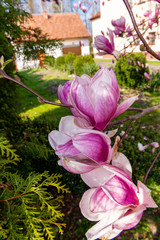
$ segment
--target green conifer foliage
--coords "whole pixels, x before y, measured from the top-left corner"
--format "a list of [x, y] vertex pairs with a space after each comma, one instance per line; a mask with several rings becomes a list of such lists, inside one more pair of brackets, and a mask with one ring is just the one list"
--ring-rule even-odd
[[26, 179], [17, 173], [11, 173], [8, 168], [13, 164], [17, 164], [20, 159], [6, 138], [0, 136], [0, 150], [1, 154], [0, 159], [0, 225], [0, 239], [5, 240], [16, 240], [31, 239], [42, 240], [46, 239], [50, 240], [55, 239], [55, 234], [58, 230], [62, 235], [63, 233], [64, 223], [62, 223], [63, 214], [60, 209], [63, 204], [63, 195], [70, 192], [69, 191], [59, 180], [62, 176], [59, 174], [53, 174], [51, 175], [46, 171], [40, 174], [39, 173], [31, 172]]

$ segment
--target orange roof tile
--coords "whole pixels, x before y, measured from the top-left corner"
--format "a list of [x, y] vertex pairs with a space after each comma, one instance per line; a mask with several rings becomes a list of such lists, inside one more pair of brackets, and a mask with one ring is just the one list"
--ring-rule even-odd
[[99, 11], [98, 13], [91, 17], [89, 20], [93, 20], [99, 18], [101, 16]]
[[62, 40], [66, 39], [81, 38], [86, 38], [90, 37], [90, 34], [77, 13], [63, 13], [49, 14], [45, 11], [44, 10], [43, 14], [34, 14], [31, 19], [27, 19], [23, 25], [26, 28], [30, 28], [28, 27], [35, 28], [39, 28], [41, 29], [43, 34], [47, 34], [50, 40], [51, 39], [62, 39]]

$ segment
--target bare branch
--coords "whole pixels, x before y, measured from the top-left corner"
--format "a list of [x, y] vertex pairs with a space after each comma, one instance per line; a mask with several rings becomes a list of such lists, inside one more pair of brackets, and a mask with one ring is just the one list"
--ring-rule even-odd
[[160, 149], [156, 156], [148, 170], [144, 177], [144, 179], [143, 183], [145, 184], [146, 181], [149, 173], [151, 170], [154, 164], [160, 155]]
[[[116, 125], [121, 124], [129, 120], [135, 120], [150, 112], [154, 111], [160, 108], [160, 104], [149, 108], [144, 109], [140, 109], [140, 111], [142, 111], [141, 113], [134, 115], [129, 116], [123, 119], [113, 122], [108, 124], [105, 130], [106, 130], [110, 127]], [[138, 111], [136, 107], [134, 110], [136, 109], [136, 111]]]
[[45, 103], [53, 105], [65, 107], [71, 107], [69, 108], [73, 107], [70, 105], [62, 104], [54, 102], [47, 100], [33, 90], [31, 89], [23, 83], [9, 76], [1, 69], [0, 70], [0, 74], [2, 77], [7, 79], [23, 87], [38, 97], [39, 100], [43, 103]]
[[159, 60], [160, 60], [160, 56], [157, 55], [149, 46], [139, 30], [135, 19], [129, 3], [128, 0], [123, 0], [124, 3], [127, 9], [133, 24], [135, 30], [138, 36], [144, 45], [146, 49], [146, 51]]

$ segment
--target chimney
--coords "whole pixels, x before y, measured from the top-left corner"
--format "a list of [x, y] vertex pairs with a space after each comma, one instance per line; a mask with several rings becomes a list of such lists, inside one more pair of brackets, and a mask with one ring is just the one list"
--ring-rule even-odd
[[46, 10], [43, 10], [43, 17], [46, 19], [48, 19], [48, 15]]

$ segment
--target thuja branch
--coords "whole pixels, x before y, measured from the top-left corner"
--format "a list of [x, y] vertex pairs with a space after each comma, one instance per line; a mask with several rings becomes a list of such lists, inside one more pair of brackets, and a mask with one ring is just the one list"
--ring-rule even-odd
[[154, 164], [160, 155], [160, 149], [156, 156], [148, 170], [144, 177], [144, 182], [143, 180], [144, 183], [144, 185], [146, 181], [149, 173], [151, 170]]
[[144, 45], [146, 49], [146, 51], [159, 60], [160, 60], [160, 56], [157, 55], [149, 46], [139, 30], [139, 28], [138, 27], [132, 11], [129, 3], [128, 0], [123, 0], [124, 3], [127, 9], [133, 24], [135, 30], [138, 36]]
[[143, 111], [141, 113], [134, 115], [129, 116], [123, 119], [110, 123], [107, 125], [107, 129], [112, 126], [116, 125], [121, 124], [129, 120], [135, 120], [150, 112], [154, 111], [158, 109], [160, 109], [160, 104], [149, 108], [147, 108], [142, 110], [141, 108], [140, 111]]
[[1, 69], [0, 70], [0, 75], [4, 78], [9, 80], [21, 86], [29, 91], [38, 97], [39, 100], [43, 103], [45, 103], [59, 106], [66, 107], [73, 107], [70, 105], [62, 104], [50, 101], [44, 98], [33, 90], [27, 86], [23, 83], [9, 76]]

